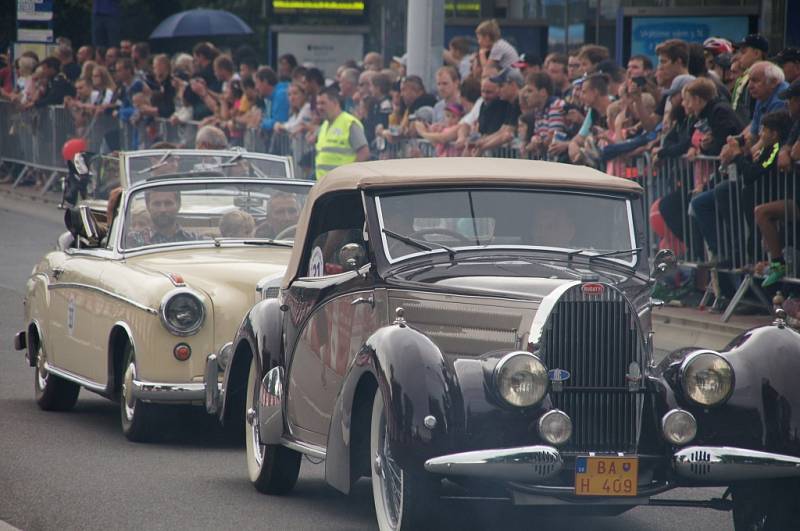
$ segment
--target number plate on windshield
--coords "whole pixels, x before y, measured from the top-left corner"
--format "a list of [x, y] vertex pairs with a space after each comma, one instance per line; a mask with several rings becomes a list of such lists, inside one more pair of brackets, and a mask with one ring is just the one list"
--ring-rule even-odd
[[638, 458], [634, 457], [577, 457], [576, 461], [575, 476], [575, 494], [582, 496], [637, 496]]

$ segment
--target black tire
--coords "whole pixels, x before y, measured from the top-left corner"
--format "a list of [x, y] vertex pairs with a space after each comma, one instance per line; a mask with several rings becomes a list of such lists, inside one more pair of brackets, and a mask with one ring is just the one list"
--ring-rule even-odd
[[800, 480], [796, 479], [788, 480], [773, 480], [743, 483], [732, 487], [733, 505], [733, 521], [735, 531], [782, 531], [790, 529], [797, 529], [800, 522], [800, 512], [797, 501], [800, 497]]
[[256, 489], [263, 494], [282, 495], [289, 493], [294, 487], [299, 475], [302, 455], [298, 452], [280, 445], [268, 444], [261, 443], [258, 421], [259, 402], [257, 398], [260, 392], [261, 380], [255, 358], [253, 358], [249, 369], [245, 411], [252, 410], [252, 414], [248, 415], [245, 424], [246, 454], [248, 473], [250, 479]]
[[128, 440], [135, 442], [147, 442], [152, 438], [154, 421], [157, 414], [157, 406], [142, 401], [132, 396], [133, 382], [136, 376], [135, 354], [132, 344], [127, 342], [123, 355], [122, 378], [120, 394], [120, 413], [122, 432]]
[[380, 531], [405, 531], [427, 529], [432, 525], [429, 519], [434, 499], [438, 496], [435, 487], [435, 482], [423, 472], [412, 473], [404, 469], [392, 459], [390, 445], [386, 437], [387, 432], [386, 409], [381, 391], [377, 389], [373, 403], [370, 427], [370, 456], [373, 497], [378, 524]]
[[67, 411], [73, 408], [77, 401], [80, 390], [79, 385], [48, 372], [46, 366], [46, 357], [40, 339], [37, 343], [36, 362], [34, 376], [35, 398], [38, 406], [44, 411]]

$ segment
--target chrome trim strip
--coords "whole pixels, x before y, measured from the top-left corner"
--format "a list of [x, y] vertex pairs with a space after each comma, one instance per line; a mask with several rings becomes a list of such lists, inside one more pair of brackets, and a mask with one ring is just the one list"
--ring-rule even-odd
[[45, 361], [45, 369], [50, 373], [78, 384], [91, 390], [100, 393], [105, 393], [106, 389], [106, 386], [93, 381], [73, 373], [64, 369], [59, 368]]
[[748, 480], [771, 479], [794, 477], [800, 477], [800, 458], [793, 456], [733, 447], [715, 447], [693, 446], [676, 452], [673, 457], [673, 467], [677, 474], [685, 478], [710, 482], [726, 482]]
[[[529, 332], [528, 340], [530, 345], [537, 346], [539, 345], [543, 331], [551, 312], [559, 301], [564, 293], [573, 287], [583, 283], [579, 280], [565, 283], [552, 291], [542, 299], [537, 310]], [[531, 351], [536, 352], [535, 348]]]
[[429, 459], [425, 462], [424, 467], [426, 471], [437, 474], [467, 476], [510, 481], [536, 481], [548, 478], [560, 471], [563, 465], [563, 461], [558, 450], [550, 446], [539, 445], [513, 448], [482, 450], [452, 454]]
[[133, 379], [133, 396], [138, 399], [146, 401], [161, 402], [205, 401], [205, 383], [163, 383], [149, 382]]
[[55, 284], [48, 284], [48, 290], [61, 289], [85, 289], [103, 294], [131, 305], [154, 315], [158, 315], [158, 310], [142, 304], [102, 288], [86, 284], [71, 282], [59, 282]]
[[296, 441], [281, 437], [280, 444], [286, 447], [294, 450], [306, 455], [317, 458], [324, 459], [326, 458], [326, 450], [323, 448], [309, 443]]

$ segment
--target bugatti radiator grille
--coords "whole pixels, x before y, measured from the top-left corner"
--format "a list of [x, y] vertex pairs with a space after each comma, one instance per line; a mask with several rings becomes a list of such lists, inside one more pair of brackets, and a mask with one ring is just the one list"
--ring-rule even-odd
[[644, 347], [636, 314], [620, 292], [608, 285], [598, 293], [584, 293], [581, 286], [575, 286], [567, 291], [556, 304], [548, 319], [542, 336], [541, 349], [543, 360], [549, 369], [561, 369], [569, 372], [569, 378], [558, 384], [554, 383], [550, 396], [554, 406], [566, 412], [573, 421], [573, 436], [564, 450], [578, 452], [592, 451], [636, 452], [642, 405], [642, 371], [645, 361]]

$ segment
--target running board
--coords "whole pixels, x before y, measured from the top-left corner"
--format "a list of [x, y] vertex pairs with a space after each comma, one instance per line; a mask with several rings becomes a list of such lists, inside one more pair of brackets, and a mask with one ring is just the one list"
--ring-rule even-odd
[[730, 499], [716, 498], [704, 501], [696, 500], [657, 499], [650, 499], [648, 505], [663, 507], [675, 507], [698, 508], [708, 508], [723, 511], [729, 511], [733, 509], [733, 503]]

